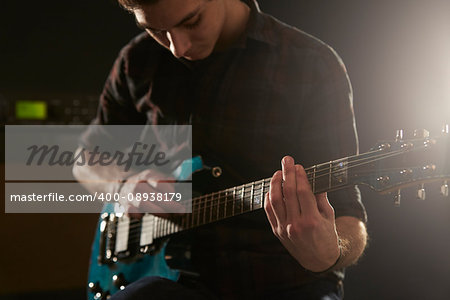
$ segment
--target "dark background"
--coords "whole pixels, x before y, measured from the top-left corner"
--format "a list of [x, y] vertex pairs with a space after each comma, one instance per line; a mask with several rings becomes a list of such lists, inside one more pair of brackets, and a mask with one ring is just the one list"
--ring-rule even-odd
[[[336, 49], [346, 64], [354, 89], [354, 103], [360, 139], [360, 151], [368, 151], [378, 140], [394, 138], [396, 129], [402, 128], [410, 132], [414, 129], [425, 127], [436, 134], [444, 122], [450, 122], [450, 0], [381, 0], [377, 1], [357, 0], [328, 1], [322, 0], [260, 0], [260, 8], [282, 20], [318, 37]], [[131, 16], [119, 8], [113, 0], [81, 1], [51, 1], [1, 1], [0, 9], [0, 92], [6, 100], [45, 100], [57, 97], [65, 99], [97, 97], [115, 57], [122, 46], [138, 31]], [[369, 247], [357, 266], [349, 268], [346, 284], [346, 299], [450, 299], [450, 199], [442, 199], [430, 189], [427, 201], [417, 201], [413, 192], [405, 192], [401, 208], [394, 207], [390, 196], [381, 196], [362, 186], [363, 198], [369, 214]], [[82, 297], [89, 249], [96, 217], [89, 215], [9, 215], [1, 214], [0, 298], [6, 294], [54, 290], [68, 290], [73, 295]]]

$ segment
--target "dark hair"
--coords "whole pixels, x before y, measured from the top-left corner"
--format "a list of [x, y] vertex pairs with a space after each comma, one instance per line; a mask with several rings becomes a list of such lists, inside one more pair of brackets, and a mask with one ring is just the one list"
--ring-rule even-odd
[[119, 3], [124, 9], [129, 10], [135, 9], [143, 5], [153, 4], [159, 1], [160, 0], [118, 0]]

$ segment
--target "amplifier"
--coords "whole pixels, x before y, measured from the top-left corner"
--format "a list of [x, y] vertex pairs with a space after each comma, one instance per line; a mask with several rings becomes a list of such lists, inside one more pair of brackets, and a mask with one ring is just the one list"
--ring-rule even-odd
[[13, 125], [27, 125], [31, 124], [48, 125], [68, 125], [70, 124], [85, 125], [89, 124], [96, 114], [98, 103], [98, 96], [70, 97], [58, 97], [46, 99], [31, 100], [27, 99], [7, 100], [0, 96], [0, 120], [2, 124]]

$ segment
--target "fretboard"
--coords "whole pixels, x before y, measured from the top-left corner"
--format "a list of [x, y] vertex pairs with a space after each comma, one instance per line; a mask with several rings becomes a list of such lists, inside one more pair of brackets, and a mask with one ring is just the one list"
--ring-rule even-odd
[[[180, 231], [194, 228], [245, 213], [263, 208], [265, 195], [269, 190], [271, 177], [246, 184], [194, 198], [192, 201], [192, 213], [177, 215], [169, 219], [160, 218], [156, 217], [153, 226], [153, 238], [163, 237]], [[345, 158], [313, 166], [304, 170], [307, 174], [313, 193], [320, 193], [335, 190], [348, 186], [348, 158]]]

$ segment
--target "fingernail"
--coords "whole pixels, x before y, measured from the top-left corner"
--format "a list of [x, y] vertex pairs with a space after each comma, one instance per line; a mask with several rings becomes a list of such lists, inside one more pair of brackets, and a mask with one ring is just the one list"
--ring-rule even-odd
[[283, 163], [285, 164], [289, 164], [294, 162], [293, 161], [292, 157], [288, 156], [285, 156], [283, 159]]

